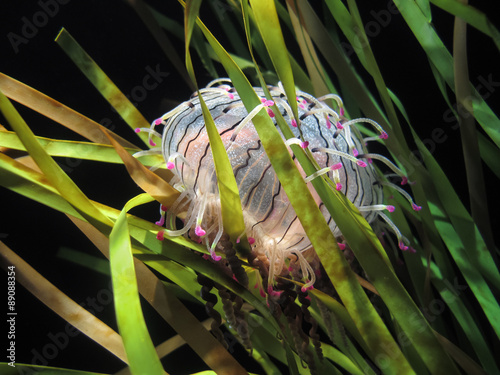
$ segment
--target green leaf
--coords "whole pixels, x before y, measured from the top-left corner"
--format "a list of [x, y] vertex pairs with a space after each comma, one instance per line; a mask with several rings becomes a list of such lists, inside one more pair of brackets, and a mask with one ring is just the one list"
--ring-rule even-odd
[[[63, 157], [80, 159], [111, 163], [124, 163], [119, 156], [112, 145], [94, 143], [90, 142], [71, 141], [54, 139], [36, 136], [36, 138], [43, 148], [50, 156], [57, 157]], [[15, 132], [0, 132], [0, 147], [5, 147], [10, 149], [26, 151], [26, 149]], [[142, 164], [149, 166], [153, 166], [165, 161], [161, 155], [145, 155], [140, 157]], [[131, 155], [141, 150], [135, 148], [127, 148], [124, 149]]]
[[481, 157], [491, 170], [496, 176], [496, 177], [500, 179], [500, 152], [499, 148], [495, 147], [485, 136], [480, 133], [478, 133], [479, 148]]
[[86, 215], [98, 221], [102, 225], [108, 227], [112, 224], [107, 217], [102, 214], [90, 201], [79, 188], [43, 149], [31, 130], [4, 94], [0, 91], [0, 109], [28, 151], [49, 181], [69, 203]]
[[[221, 204], [223, 222], [224, 230], [235, 243], [245, 231], [245, 225], [243, 217], [240, 197], [238, 188], [230, 161], [213, 119], [204, 101], [200, 94], [200, 104], [202, 108], [211, 149], [215, 165]], [[247, 247], [246, 245], [246, 235], [242, 235], [242, 240], [241, 247]]]
[[166, 207], [170, 207], [173, 205], [180, 194], [181, 193], [164, 180], [147, 168], [131, 155], [115, 140], [111, 136], [108, 131], [102, 128], [109, 140], [124, 163], [130, 175], [138, 185], [155, 199]]
[[282, 34], [278, 17], [274, 1], [262, 0], [250, 0], [251, 5], [257, 26], [258, 26], [260, 33], [277, 74], [282, 83], [291, 108], [295, 118], [298, 120], [298, 108], [295, 91], [295, 86], [290, 61], [288, 57], [288, 51]]
[[[494, 248], [494, 241], [489, 216], [486, 188], [483, 184], [478, 184], [477, 181], [484, 181], [483, 168], [479, 148], [476, 126], [476, 122], [471, 113], [471, 88], [469, 82], [468, 64], [467, 57], [466, 31], [467, 24], [461, 18], [455, 17], [453, 41], [454, 72], [456, 100], [459, 108], [464, 110], [458, 110], [458, 115], [467, 182], [469, 193], [469, 200], [472, 217], [486, 243], [490, 248]], [[484, 197], [480, 200], [476, 197]]]
[[498, 30], [488, 18], [485, 14], [474, 7], [456, 0], [430, 0], [433, 4], [454, 15], [462, 19], [475, 28], [492, 38], [498, 48], [500, 49], [500, 34]]
[[[177, 332], [211, 369], [222, 375], [233, 375], [246, 373], [242, 367], [207, 330], [187, 308], [175, 297], [174, 293], [161, 282], [155, 274], [142, 263], [134, 260], [137, 278], [138, 289], [143, 297], [147, 300], [163, 319]], [[104, 255], [109, 255], [107, 243], [105, 237], [93, 227], [78, 220], [72, 220], [96, 246]], [[141, 242], [153, 244], [161, 249], [163, 245], [168, 244], [167, 249], [171, 251], [179, 250], [183, 253], [207, 263], [205, 260], [189, 251], [166, 241], [152, 240], [146, 235], [147, 241]], [[132, 216], [128, 217], [130, 233], [133, 237], [138, 232], [144, 235], [148, 231], [135, 227], [133, 223], [138, 221]], [[152, 201], [151, 197], [144, 194], [138, 197], [139, 203], [147, 203]], [[229, 278], [234, 284], [235, 281]], [[137, 245], [142, 248], [142, 244]], [[216, 266], [210, 263], [211, 266]]]
[[[224, 231], [229, 235], [234, 244], [239, 240], [239, 236], [243, 236], [242, 247], [248, 251], [248, 243], [245, 239], [245, 226], [238, 188], [230, 161], [213, 119], [209, 111], [199, 90], [198, 91], [198, 96], [202, 110], [214, 162], [216, 172], [222, 215]], [[186, 59], [187, 70], [192, 80], [196, 85], [196, 80], [189, 50], [189, 43], [198, 14], [199, 8], [201, 4], [201, 0], [191, 1], [186, 2], [185, 19]]]
[[145, 198], [150, 199], [147, 195], [143, 194], [130, 200], [121, 212], [110, 234], [110, 264], [114, 295], [114, 301], [119, 332], [122, 338], [132, 374], [136, 375], [143, 374], [163, 374], [163, 367], [156, 353], [155, 348], [148, 333], [141, 307], [137, 283], [126, 214], [129, 210], [137, 205], [142, 204]]
[[[430, 267], [432, 274], [431, 278], [432, 282], [440, 294], [443, 300], [448, 306], [464, 332], [477, 356], [487, 372], [490, 374], [498, 373], [499, 371], [489, 347], [481, 333], [481, 331], [476, 323], [478, 317], [473, 315], [473, 310], [457, 292], [461, 292], [456, 287], [450, 288], [450, 282], [443, 277], [440, 270], [435, 263], [431, 263]], [[424, 266], [426, 266], [427, 261], [422, 258], [421, 261]]]
[[419, 140], [417, 135], [413, 133], [432, 179], [440, 183], [435, 185], [440, 199], [451, 221], [437, 220], [435, 223], [453, 258], [469, 285], [498, 337], [500, 337], [500, 308], [488, 285], [484, 279], [485, 276], [496, 287], [500, 286], [500, 275], [490, 254], [479, 232], [472, 219], [454, 191], [449, 181], [423, 143]]
[[0, 264], [6, 271], [8, 266], [14, 266], [15, 270], [16, 282], [23, 286], [39, 300], [55, 313], [65, 320], [76, 329], [83, 333], [124, 362], [127, 362], [126, 354], [122, 342], [121, 338], [116, 332], [77, 303], [71, 299], [34, 269], [2, 242], [0, 240]]
[[[63, 27], [57, 36], [56, 41], [59, 45], [101, 94], [116, 110], [133, 131], [137, 128], [149, 128], [150, 124], [130, 101], [116, 86], [111, 80], [100, 68], [95, 61], [91, 58], [71, 35]], [[142, 132], [137, 135], [149, 146], [148, 135]]]
[[[427, 20], [425, 16], [414, 2], [409, 0], [395, 0], [394, 2], [398, 8], [416, 38], [426, 53], [429, 59], [445, 80], [451, 90], [455, 90], [453, 71], [453, 59], [452, 57], [432, 26]], [[484, 130], [497, 146], [500, 147], [500, 121], [475, 89], [473, 93], [475, 98], [472, 102], [474, 112], [477, 120]]]
[[[96, 143], [105, 144], [110, 144], [107, 138], [99, 129], [100, 125], [61, 103], [30, 87], [12, 78], [0, 73], [0, 90], [9, 98], [59, 123], [69, 129]], [[112, 136], [124, 147], [137, 148], [134, 144], [111, 132]]]

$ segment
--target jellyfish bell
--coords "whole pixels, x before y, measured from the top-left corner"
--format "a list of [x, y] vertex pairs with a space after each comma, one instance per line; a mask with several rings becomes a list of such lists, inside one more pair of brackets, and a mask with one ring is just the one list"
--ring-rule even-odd
[[[274, 103], [295, 136], [287, 140], [277, 128], [292, 154], [291, 145], [296, 144], [309, 149], [320, 169], [306, 177], [296, 158], [296, 163], [334, 236], [341, 239], [343, 235], [310, 182], [321, 176], [327, 177], [333, 188], [340, 191], [354, 204], [370, 224], [380, 217], [394, 230], [401, 250], [407, 249], [408, 242], [382, 211], [394, 208], [383, 204], [383, 187], [390, 184], [381, 180], [371, 162], [373, 158], [385, 163], [393, 172], [406, 179], [403, 173], [385, 157], [368, 152], [365, 143], [373, 139], [361, 139], [356, 123], [367, 123], [379, 133], [378, 139], [387, 139], [387, 134], [374, 120], [364, 119], [346, 120], [340, 96], [328, 95], [318, 99], [297, 89], [298, 122], [293, 117], [290, 105], [281, 86], [268, 87], [273, 100], [266, 99], [263, 88], [254, 88], [262, 103], [249, 113], [228, 79], [218, 79], [200, 91], [218, 130], [229, 157], [240, 195], [246, 234], [251, 241], [252, 254], [267, 270], [267, 282], [270, 292], [276, 275], [283, 275], [298, 269], [304, 282], [303, 291], [312, 288], [319, 266], [310, 242], [271, 164], [252, 122], [253, 116], [264, 108], [272, 120], [276, 124]], [[184, 235], [206, 245], [214, 261], [222, 258], [216, 253], [223, 250], [218, 244], [224, 233], [217, 179], [212, 154], [198, 95], [193, 97], [153, 122], [148, 132], [151, 138], [161, 136], [155, 129], [162, 124], [161, 148], [150, 152], [162, 153], [168, 168], [175, 174], [170, 183], [182, 192], [177, 201], [161, 214], [167, 217], [160, 223], [166, 225], [165, 234], [172, 236]], [[177, 228], [176, 217], [182, 214], [184, 218], [183, 227]], [[404, 190], [397, 187], [411, 201], [413, 209], [419, 209]], [[334, 109], [325, 104], [328, 98], [337, 104]]]

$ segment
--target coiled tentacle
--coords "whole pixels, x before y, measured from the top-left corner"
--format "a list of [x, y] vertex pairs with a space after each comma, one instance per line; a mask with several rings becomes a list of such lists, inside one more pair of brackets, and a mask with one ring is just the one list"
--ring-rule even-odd
[[203, 275], [199, 274], [197, 278], [198, 283], [202, 286], [200, 293], [201, 298], [206, 301], [205, 308], [207, 313], [213, 320], [211, 326], [211, 330], [213, 334], [222, 345], [227, 349], [228, 346], [224, 338], [224, 336], [220, 328], [222, 321], [221, 315], [213, 308], [217, 302], [217, 297], [210, 292], [214, 286], [214, 284], [212, 280]]

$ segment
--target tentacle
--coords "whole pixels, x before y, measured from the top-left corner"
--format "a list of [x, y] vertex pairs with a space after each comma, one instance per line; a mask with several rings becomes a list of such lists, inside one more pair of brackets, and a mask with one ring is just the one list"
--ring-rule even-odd
[[311, 303], [310, 298], [305, 291], [299, 290], [301, 291], [297, 291], [299, 302], [300, 300], [302, 313], [305, 321], [312, 325], [309, 331], [309, 336], [311, 339], [315, 348], [315, 350], [319, 360], [322, 361], [323, 359], [323, 354], [321, 346], [320, 337], [318, 333], [317, 334], [318, 323], [312, 316], [309, 309]]
[[205, 308], [207, 313], [213, 320], [211, 326], [211, 330], [214, 335], [221, 344], [227, 349], [228, 345], [224, 339], [224, 336], [220, 328], [222, 324], [222, 319], [220, 315], [214, 308], [214, 307], [217, 302], [217, 297], [210, 292], [214, 285], [213, 281], [207, 277], [203, 275], [199, 274], [197, 278], [198, 283], [202, 286], [200, 294], [201, 298], [206, 301]]
[[409, 240], [404, 236], [401, 233], [394, 223], [384, 214], [380, 212], [376, 213], [389, 225], [396, 236], [398, 241], [398, 246], [401, 250], [405, 251], [409, 249]]
[[367, 165], [364, 161], [360, 160], [353, 156], [345, 152], [329, 148], [319, 147], [311, 149], [311, 152], [323, 152], [331, 154], [336, 155], [349, 160], [361, 167], [366, 167]]
[[275, 104], [272, 100], [265, 100], [260, 104], [255, 107], [240, 123], [236, 128], [233, 133], [231, 137], [231, 141], [235, 140], [238, 134], [255, 116], [258, 112], [264, 108], [265, 108], [269, 107]]
[[408, 200], [411, 205], [412, 209], [416, 211], [420, 211], [422, 207], [415, 204], [411, 196], [404, 190], [396, 185], [393, 184], [388, 182], [380, 182], [381, 185], [387, 186], [392, 189], [397, 191], [404, 197]]
[[367, 154], [362, 154], [358, 155], [358, 158], [374, 159], [378, 160], [382, 162], [386, 165], [395, 173], [402, 178], [401, 186], [402, 185], [404, 185], [408, 181], [406, 175], [391, 161], [387, 158], [381, 155], [377, 154], [369, 153], [365, 153]]

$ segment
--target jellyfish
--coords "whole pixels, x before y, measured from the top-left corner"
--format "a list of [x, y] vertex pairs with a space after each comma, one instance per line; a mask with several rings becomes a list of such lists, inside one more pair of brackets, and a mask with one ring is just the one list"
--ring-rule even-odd
[[[307, 291], [313, 288], [320, 270], [320, 262], [270, 162], [252, 121], [256, 113], [264, 108], [276, 126], [276, 107], [292, 131], [294, 137], [286, 139], [277, 127], [323, 216], [342, 250], [346, 245], [340, 230], [311, 184], [314, 178], [326, 178], [333, 188], [343, 193], [357, 208], [369, 223], [382, 222], [396, 235], [400, 250], [412, 250], [407, 240], [383, 211], [394, 211], [394, 206], [384, 204], [384, 185], [397, 191], [410, 201], [413, 210], [420, 210], [407, 192], [378, 174], [372, 162], [381, 163], [400, 179], [401, 186], [408, 183], [408, 179], [400, 169], [386, 157], [368, 151], [367, 144], [374, 141], [382, 141], [389, 136], [379, 124], [369, 118], [346, 119], [342, 100], [338, 95], [330, 94], [318, 98], [297, 89], [295, 99], [298, 106], [298, 119], [294, 118], [289, 101], [281, 84], [267, 87], [272, 99], [267, 99], [263, 88], [255, 87], [255, 92], [261, 99], [261, 104], [248, 113], [230, 79], [216, 79], [199, 91], [208, 108], [220, 135], [231, 164], [240, 196], [246, 234], [251, 248], [250, 263], [259, 269], [261, 277], [261, 294], [272, 301], [281, 298], [281, 308], [292, 322], [299, 316], [313, 319], [307, 312]], [[223, 253], [230, 262], [230, 267], [239, 282], [245, 275], [242, 269], [238, 270], [237, 258], [223, 227], [220, 199], [214, 163], [198, 94], [193, 94], [191, 98], [154, 121], [149, 129], [140, 129], [149, 133], [150, 144], [155, 145], [153, 137], [161, 139], [161, 146], [141, 153], [161, 153], [169, 170], [175, 175], [170, 182], [181, 194], [171, 207], [161, 209], [161, 219], [157, 224], [165, 228], [158, 231], [159, 240], [165, 236], [185, 236], [207, 246], [212, 262], [219, 262]], [[309, 149], [319, 169], [307, 176], [295, 158], [291, 148], [293, 144]], [[362, 137], [358, 124], [369, 125], [378, 135], [374, 137]], [[294, 293], [285, 278], [302, 281], [303, 286]], [[299, 311], [289, 303], [297, 298], [301, 301], [303, 311]], [[310, 335], [316, 345], [319, 341], [313, 331]], [[327, 99], [335, 104], [333, 108], [326, 104]], [[155, 130], [163, 126], [162, 134]], [[299, 329], [295, 335], [301, 338]]]
[[[252, 123], [253, 116], [264, 107], [276, 125], [275, 115], [270, 107], [275, 104], [295, 136], [285, 141], [287, 145], [297, 144], [310, 150], [319, 168], [317, 172], [306, 177], [297, 161], [295, 161], [332, 232], [339, 241], [341, 249], [345, 247], [340, 230], [310, 183], [313, 179], [323, 175], [354, 204], [370, 224], [380, 218], [392, 229], [402, 250], [409, 250], [408, 241], [383, 211], [393, 212], [394, 206], [383, 204], [383, 187], [387, 186], [398, 191], [409, 200], [414, 211], [420, 209], [407, 192], [394, 184], [380, 179], [373, 165], [373, 160], [383, 163], [406, 184], [408, 180], [399, 168], [386, 157], [369, 152], [366, 145], [371, 141], [387, 139], [388, 135], [379, 124], [367, 117], [349, 120], [345, 117], [343, 103], [339, 96], [331, 94], [318, 98], [297, 89], [296, 101], [298, 105], [299, 125], [294, 117], [282, 85], [268, 87], [272, 100], [266, 99], [264, 90], [258, 87], [253, 88], [263, 103], [248, 113], [229, 79], [216, 79], [199, 91], [207, 105], [226, 149], [238, 187], [246, 230], [253, 255], [268, 267], [267, 286], [271, 294], [275, 276], [285, 273], [293, 266], [299, 267], [303, 278], [305, 290], [313, 287], [316, 277], [312, 245], [282, 187]], [[167, 226], [158, 235], [179, 236], [184, 235], [207, 246], [213, 260], [219, 261], [222, 257], [217, 254], [218, 245], [224, 233], [216, 172], [198, 96], [194, 93], [191, 98], [153, 122], [150, 129], [142, 129], [150, 134], [150, 144], [154, 145], [153, 137], [161, 138], [161, 147], [150, 152], [162, 153], [167, 166], [174, 174], [171, 184], [182, 193], [175, 203], [166, 210], [162, 207], [160, 224]], [[362, 138], [356, 124], [368, 124], [378, 133], [378, 137]], [[337, 105], [335, 110], [325, 103], [328, 98]], [[184, 218], [182, 226], [178, 228], [180, 214]], [[162, 124], [163, 130], [161, 135], [155, 129]]]

